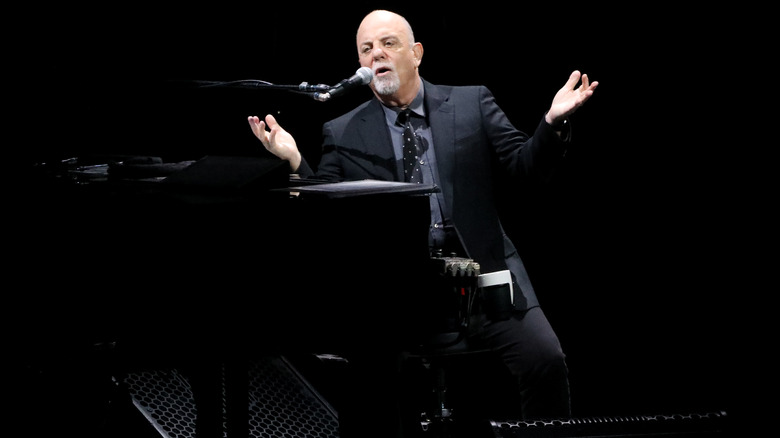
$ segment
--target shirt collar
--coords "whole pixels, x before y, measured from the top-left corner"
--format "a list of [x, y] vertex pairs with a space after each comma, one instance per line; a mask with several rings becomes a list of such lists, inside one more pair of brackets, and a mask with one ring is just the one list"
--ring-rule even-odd
[[[417, 94], [408, 108], [416, 115], [425, 118], [424, 99], [424, 87], [422, 82]], [[398, 114], [402, 110], [398, 107], [390, 107], [382, 105], [387, 121], [391, 125], [395, 124]]]

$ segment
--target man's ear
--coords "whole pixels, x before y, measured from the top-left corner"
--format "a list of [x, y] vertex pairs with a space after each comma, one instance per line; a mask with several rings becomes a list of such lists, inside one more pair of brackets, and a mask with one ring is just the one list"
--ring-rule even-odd
[[421, 43], [417, 42], [413, 45], [412, 49], [415, 57], [415, 64], [418, 68], [421, 63], [421, 62], [423, 55], [423, 47]]

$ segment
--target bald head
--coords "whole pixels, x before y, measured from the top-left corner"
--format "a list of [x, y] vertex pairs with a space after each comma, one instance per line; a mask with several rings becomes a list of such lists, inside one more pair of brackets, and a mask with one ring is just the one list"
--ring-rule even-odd
[[412, 28], [408, 21], [402, 16], [396, 13], [386, 10], [374, 10], [365, 16], [360, 25], [357, 33], [358, 39], [357, 44], [360, 45], [359, 37], [362, 29], [376, 27], [381, 25], [392, 26], [400, 30], [403, 29], [410, 44], [414, 42], [414, 36]]

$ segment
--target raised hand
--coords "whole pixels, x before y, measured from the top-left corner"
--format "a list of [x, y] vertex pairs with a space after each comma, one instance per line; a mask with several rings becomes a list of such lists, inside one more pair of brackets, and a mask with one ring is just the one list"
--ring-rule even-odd
[[[590, 98], [598, 85], [597, 80], [591, 83], [587, 75], [575, 70], [571, 74], [565, 85], [558, 91], [554, 97], [550, 108], [545, 117], [546, 121], [552, 125], [557, 125], [574, 112]], [[580, 80], [581, 78], [581, 83], [579, 87], [575, 87]]]
[[301, 163], [301, 155], [294, 137], [281, 126], [272, 115], [268, 114], [264, 121], [256, 116], [248, 116], [248, 122], [253, 132], [267, 150], [276, 156], [290, 162], [291, 171], [296, 171]]

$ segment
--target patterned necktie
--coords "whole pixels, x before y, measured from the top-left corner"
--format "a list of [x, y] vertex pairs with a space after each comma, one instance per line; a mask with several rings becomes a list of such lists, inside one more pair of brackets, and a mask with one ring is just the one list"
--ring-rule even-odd
[[406, 109], [399, 113], [398, 118], [398, 122], [404, 126], [403, 139], [403, 154], [404, 176], [406, 182], [422, 183], [422, 175], [420, 167], [420, 156], [421, 150], [412, 125], [411, 120], [410, 110]]

